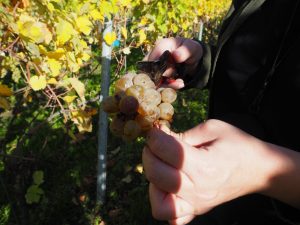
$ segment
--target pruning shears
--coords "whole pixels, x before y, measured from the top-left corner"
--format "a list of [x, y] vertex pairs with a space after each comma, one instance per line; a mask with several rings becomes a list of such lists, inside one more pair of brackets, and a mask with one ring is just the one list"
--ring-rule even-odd
[[[185, 74], [184, 71], [185, 71], [185, 67], [183, 63], [176, 63], [173, 58], [170, 51], [166, 50], [159, 58], [158, 60], [150, 61], [138, 61], [137, 64], [137, 68], [138, 72], [141, 72], [147, 74], [155, 84], [157, 87], [165, 83], [169, 84], [170, 83], [171, 83], [180, 76], [180, 78], [183, 78]], [[175, 68], [175, 72], [171, 77], [167, 77], [163, 76], [163, 74], [169, 66]]]

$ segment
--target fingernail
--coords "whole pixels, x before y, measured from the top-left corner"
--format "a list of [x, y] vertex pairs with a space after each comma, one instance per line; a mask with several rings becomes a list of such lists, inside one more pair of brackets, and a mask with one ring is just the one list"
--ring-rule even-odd
[[172, 56], [176, 59], [179, 59], [181, 57], [181, 53], [180, 52], [175, 50], [172, 54], [174, 55]]

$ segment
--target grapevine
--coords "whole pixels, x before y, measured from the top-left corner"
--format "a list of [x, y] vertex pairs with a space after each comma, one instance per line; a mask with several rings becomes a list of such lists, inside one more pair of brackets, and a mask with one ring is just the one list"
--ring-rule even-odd
[[[151, 48], [156, 39], [163, 37], [174, 36], [194, 37], [199, 21], [204, 19], [206, 23], [225, 12], [230, 1], [207, 1], [199, 0], [177, 1], [173, 0], [163, 1], [141, 0], [20, 0], [9, 1], [0, 2], [0, 83], [11, 90], [11, 96], [0, 96], [0, 107], [5, 110], [10, 110], [14, 107], [11, 98], [17, 95], [22, 95], [26, 101], [40, 101], [44, 108], [54, 113], [60, 112], [64, 122], [71, 121], [75, 124], [80, 132], [92, 130], [91, 116], [95, 114], [90, 112], [90, 108], [88, 104], [94, 96], [87, 92], [86, 85], [89, 76], [83, 76], [83, 72], [93, 71], [92, 63], [97, 60], [92, 48], [100, 49], [102, 40], [113, 47], [113, 56], [118, 63], [116, 77], [123, 73], [127, 56], [131, 54], [133, 49], [140, 49], [145, 53]], [[105, 18], [111, 19], [113, 23], [113, 31], [102, 37]], [[1, 82], [6, 78], [6, 83]], [[116, 88], [120, 85], [116, 82]], [[2, 90], [4, 86], [0, 86]]]

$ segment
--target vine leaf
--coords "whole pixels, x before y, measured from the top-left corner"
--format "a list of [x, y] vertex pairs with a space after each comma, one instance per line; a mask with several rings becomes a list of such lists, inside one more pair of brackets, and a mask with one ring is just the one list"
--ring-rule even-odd
[[117, 39], [116, 34], [115, 32], [109, 32], [105, 34], [104, 37], [104, 41], [105, 41], [107, 45], [111, 46], [113, 42]]
[[85, 102], [85, 88], [84, 84], [80, 81], [79, 82], [78, 78], [70, 78], [68, 79], [70, 83], [77, 93], [83, 102]]
[[81, 16], [76, 19], [76, 24], [80, 32], [84, 33], [85, 35], [89, 35], [92, 29], [93, 24], [91, 22], [87, 16]]
[[48, 65], [52, 73], [51, 75], [54, 77], [58, 76], [60, 74], [61, 64], [60, 62], [55, 59], [49, 58], [47, 62]]
[[37, 171], [35, 171], [33, 175], [33, 180], [34, 184], [39, 185], [43, 183], [44, 181], [44, 175], [43, 171], [39, 170]]
[[0, 96], [6, 97], [10, 97], [13, 93], [11, 89], [6, 85], [4, 85], [0, 84]]
[[57, 39], [58, 43], [62, 45], [66, 43], [67, 41], [71, 39], [71, 38], [75, 32], [75, 31], [72, 24], [65, 20], [61, 19], [60, 20], [57, 25], [56, 28]]
[[46, 80], [46, 76], [39, 76], [35, 75], [30, 78], [29, 83], [32, 89], [35, 91], [41, 90], [46, 88], [47, 83]]
[[27, 190], [27, 192], [25, 196], [26, 200], [26, 201], [28, 204], [37, 203], [39, 202], [41, 197], [44, 193], [42, 189], [37, 185], [31, 185]]

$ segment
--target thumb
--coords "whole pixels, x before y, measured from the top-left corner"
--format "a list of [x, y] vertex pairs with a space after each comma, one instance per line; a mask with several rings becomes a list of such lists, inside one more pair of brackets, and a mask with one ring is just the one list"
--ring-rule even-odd
[[205, 122], [201, 123], [198, 125], [184, 132], [180, 133], [176, 133], [170, 130], [168, 127], [164, 125], [160, 126], [160, 129], [169, 135], [170, 135], [177, 138], [190, 145], [195, 147], [199, 147], [202, 145], [206, 144], [215, 140], [218, 136], [219, 125], [220, 121], [214, 120], [208, 120]]

